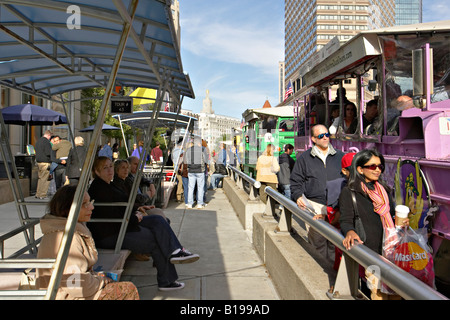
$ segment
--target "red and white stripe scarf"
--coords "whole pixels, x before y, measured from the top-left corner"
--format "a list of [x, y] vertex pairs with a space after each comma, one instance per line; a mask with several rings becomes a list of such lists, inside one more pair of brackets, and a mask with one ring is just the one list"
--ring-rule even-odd
[[376, 181], [374, 185], [374, 190], [370, 190], [364, 183], [361, 183], [363, 191], [369, 196], [373, 203], [374, 209], [375, 212], [380, 215], [380, 217], [384, 230], [388, 229], [395, 228], [394, 222], [390, 213], [389, 197], [384, 187], [377, 181]]

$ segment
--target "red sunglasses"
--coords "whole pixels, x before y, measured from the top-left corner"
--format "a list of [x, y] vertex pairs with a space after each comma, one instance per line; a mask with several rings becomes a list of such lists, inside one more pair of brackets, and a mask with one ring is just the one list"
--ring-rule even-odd
[[365, 169], [373, 170], [373, 171], [377, 169], [375, 168], [378, 168], [383, 172], [385, 168], [386, 167], [382, 164], [377, 165], [373, 164], [374, 165], [370, 165], [362, 166], [362, 168], [367, 168]]

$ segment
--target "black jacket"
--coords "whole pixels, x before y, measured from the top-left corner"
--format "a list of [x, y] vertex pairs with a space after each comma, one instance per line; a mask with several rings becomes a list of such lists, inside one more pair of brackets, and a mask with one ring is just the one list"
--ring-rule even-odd
[[36, 162], [41, 163], [51, 163], [52, 161], [52, 147], [50, 142], [47, 138], [43, 136], [36, 141], [35, 148], [36, 158]]
[[66, 175], [70, 178], [68, 179], [78, 178], [80, 177], [82, 168], [86, 157], [87, 150], [85, 146], [77, 146], [75, 147], [70, 150], [66, 164]]
[[341, 177], [341, 161], [344, 154], [342, 151], [336, 150], [330, 145], [330, 153], [326, 159], [326, 166], [324, 163], [315, 153], [315, 149], [311, 148], [299, 155], [291, 173], [290, 182], [291, 187], [292, 200], [295, 201], [304, 194], [307, 199], [326, 205], [327, 203], [327, 182]]
[[[92, 200], [94, 200], [98, 203], [124, 202], [128, 202], [128, 195], [123, 191], [112, 184], [109, 184], [99, 178], [95, 178], [89, 188], [88, 192]], [[104, 239], [105, 238], [113, 235], [118, 236], [120, 231], [121, 223], [117, 222], [93, 222], [88, 224], [88, 228], [91, 230], [94, 240]], [[97, 206], [96, 204], [92, 215], [92, 219], [113, 218], [118, 219], [122, 219], [124, 215], [126, 207], [124, 206]], [[139, 223], [138, 219], [132, 211], [128, 225], [127, 232], [139, 231], [138, 223]]]
[[[374, 212], [372, 200], [366, 194], [361, 191], [356, 191], [356, 200], [358, 213], [361, 219], [366, 235], [366, 240], [363, 245], [365, 245], [377, 253], [382, 254], [383, 233], [383, 228], [379, 213]], [[348, 186], [347, 186], [342, 189], [339, 200], [340, 212], [340, 225], [342, 234], [345, 236], [349, 230], [355, 230], [354, 223], [354, 212], [351, 194], [351, 192]], [[395, 215], [395, 204], [390, 196], [390, 209], [391, 215]]]
[[286, 153], [282, 153], [279, 157], [279, 160], [280, 170], [277, 174], [278, 178], [278, 181], [280, 185], [289, 185], [290, 183], [290, 178], [291, 172], [293, 169], [295, 162], [295, 161], [291, 156]]

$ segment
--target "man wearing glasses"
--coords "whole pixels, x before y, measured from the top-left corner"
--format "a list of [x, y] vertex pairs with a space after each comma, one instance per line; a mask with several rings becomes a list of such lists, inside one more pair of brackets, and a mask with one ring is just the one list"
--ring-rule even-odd
[[[303, 209], [309, 207], [313, 209], [315, 214], [314, 219], [325, 219], [327, 212], [327, 182], [341, 177], [341, 161], [344, 154], [342, 151], [335, 150], [330, 143], [330, 135], [327, 128], [323, 125], [318, 124], [311, 128], [311, 138], [313, 146], [298, 156], [290, 177], [292, 200], [297, 202], [298, 206]], [[316, 231], [307, 226], [309, 242], [327, 259], [334, 261], [334, 246]]]

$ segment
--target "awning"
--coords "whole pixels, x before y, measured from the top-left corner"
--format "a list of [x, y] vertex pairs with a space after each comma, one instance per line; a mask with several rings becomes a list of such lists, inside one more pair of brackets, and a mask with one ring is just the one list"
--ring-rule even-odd
[[[180, 128], [185, 128], [189, 125], [188, 130], [192, 130], [194, 124], [197, 119], [186, 115], [169, 112], [164, 112], [160, 111], [158, 118], [156, 120], [156, 127], [163, 127], [173, 129], [174, 124], [177, 118], [177, 123], [175, 129]], [[119, 120], [123, 123], [135, 128], [141, 129], [145, 129], [149, 124], [152, 119], [153, 111], [137, 111], [130, 115], [113, 116]]]
[[278, 117], [294, 117], [294, 111], [293, 106], [284, 106], [282, 107], [266, 108], [254, 109], [250, 109], [246, 110], [243, 114], [243, 118], [244, 118], [246, 122], [260, 115], [266, 115]]
[[[115, 1], [93, 0], [86, 1], [18, 0], [11, 1], [0, 0], [1, 8], [0, 33], [0, 85], [16, 89], [48, 99], [66, 92], [92, 87], [106, 87], [122, 32], [124, 22], [129, 18], [127, 10], [132, 0]], [[184, 73], [171, 15], [170, 0], [139, 0], [131, 31], [118, 71], [116, 81], [116, 86], [141, 87], [158, 89], [163, 77], [170, 78], [170, 91], [176, 95], [195, 98], [189, 77]]]

